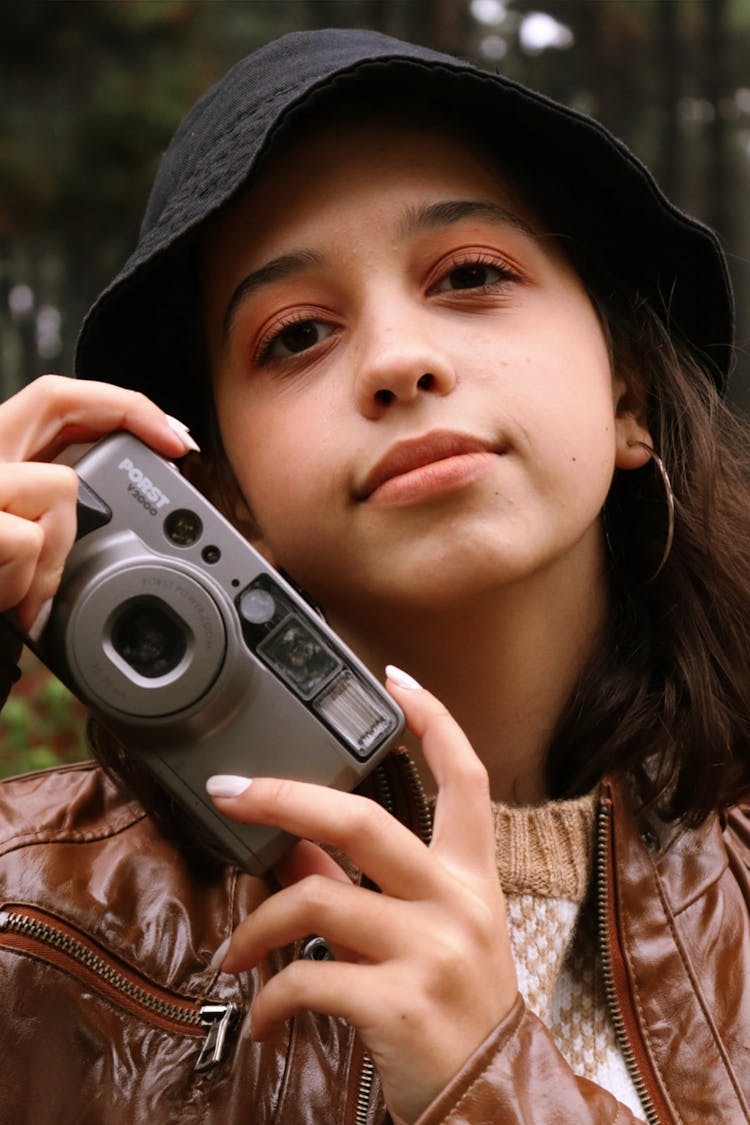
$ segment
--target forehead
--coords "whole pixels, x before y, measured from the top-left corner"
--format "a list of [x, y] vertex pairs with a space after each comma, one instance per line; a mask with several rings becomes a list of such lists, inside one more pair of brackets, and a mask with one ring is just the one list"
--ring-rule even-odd
[[400, 204], [405, 208], [441, 199], [468, 199], [499, 203], [528, 226], [536, 227], [532, 209], [501, 162], [477, 138], [459, 135], [456, 126], [445, 124], [423, 111], [395, 117], [356, 117], [342, 110], [336, 113], [319, 113], [285, 136], [238, 199], [209, 226], [204, 245], [209, 257], [237, 253], [240, 246], [255, 250], [260, 257], [277, 251], [279, 242], [296, 243], [301, 235], [312, 233], [322, 214], [355, 209], [363, 229], [382, 221], [384, 208]]

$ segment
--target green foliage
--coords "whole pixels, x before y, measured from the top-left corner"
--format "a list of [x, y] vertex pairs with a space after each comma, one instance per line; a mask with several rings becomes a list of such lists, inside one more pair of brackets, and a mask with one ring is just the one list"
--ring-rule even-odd
[[24, 675], [16, 686], [0, 715], [0, 778], [81, 760], [89, 756], [85, 734], [85, 712], [81, 705], [60, 682], [25, 653], [22, 663]]

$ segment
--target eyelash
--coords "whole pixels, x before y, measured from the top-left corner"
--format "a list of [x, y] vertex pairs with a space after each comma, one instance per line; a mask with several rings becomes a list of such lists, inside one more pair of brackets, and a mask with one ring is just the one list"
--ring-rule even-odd
[[480, 292], [495, 293], [508, 284], [522, 281], [520, 274], [509, 266], [507, 262], [492, 255], [479, 252], [466, 252], [461, 254], [457, 253], [450, 258], [445, 269], [446, 263], [442, 263], [438, 266], [439, 274], [436, 280], [430, 287], [430, 291], [434, 292], [439, 284], [447, 279], [456, 270], [468, 268], [484, 268], [496, 270], [499, 276], [497, 280], [478, 286], [468, 287], [464, 290], [455, 290], [446, 292], [464, 292], [468, 294]]
[[[521, 276], [506, 263], [488, 254], [477, 253], [457, 254], [439, 266], [439, 276], [428, 288], [428, 293], [436, 293], [438, 285], [447, 279], [456, 270], [475, 267], [496, 270], [499, 275], [497, 280], [480, 285], [444, 291], [459, 294], [496, 293], [509, 284], [521, 280]], [[309, 314], [314, 311], [302, 309], [285, 317], [264, 334], [255, 350], [255, 361], [258, 366], [263, 366], [275, 360], [281, 362], [295, 357], [273, 357], [271, 351], [284, 332], [293, 327], [307, 323], [326, 323], [318, 316]], [[299, 354], [304, 354], [317, 345], [313, 343], [309, 349], [303, 349]]]
[[324, 323], [330, 327], [329, 322], [324, 320], [321, 314], [322, 310], [301, 309], [294, 313], [289, 314], [278, 321], [261, 337], [254, 352], [254, 361], [259, 367], [275, 361], [279, 362], [293, 357], [275, 357], [271, 355], [271, 351], [284, 332], [293, 327], [307, 323]]

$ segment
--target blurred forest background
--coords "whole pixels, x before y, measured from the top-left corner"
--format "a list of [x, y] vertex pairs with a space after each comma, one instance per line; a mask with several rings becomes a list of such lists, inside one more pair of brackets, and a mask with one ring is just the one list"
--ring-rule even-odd
[[[725, 243], [738, 296], [738, 350], [732, 397], [740, 410], [750, 406], [750, 0], [0, 0], [0, 399], [44, 371], [72, 372], [76, 332], [87, 307], [133, 246], [141, 214], [158, 159], [179, 120], [199, 94], [233, 62], [267, 40], [290, 30], [330, 26], [370, 27], [463, 56], [597, 116], [627, 142], [679, 205], [715, 227]], [[79, 758], [85, 754], [81, 710], [60, 685], [28, 660], [27, 671], [0, 717], [0, 776]]]

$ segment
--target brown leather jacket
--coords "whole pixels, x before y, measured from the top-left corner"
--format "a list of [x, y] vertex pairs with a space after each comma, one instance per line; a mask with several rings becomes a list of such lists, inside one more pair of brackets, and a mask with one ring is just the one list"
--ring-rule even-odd
[[[45, 1125], [193, 1125], [382, 1125], [388, 1121], [376, 1078], [355, 1033], [345, 1023], [311, 1014], [298, 1016], [272, 1044], [253, 1043], [245, 1016], [258, 983], [302, 950], [298, 947], [275, 954], [254, 974], [220, 975], [208, 968], [213, 953], [235, 925], [269, 893], [264, 882], [231, 868], [202, 878], [158, 832], [137, 804], [125, 802], [98, 768], [90, 763], [20, 777], [0, 785], [0, 1123]], [[733, 1125], [750, 1119], [750, 809], [713, 820], [697, 832], [681, 832], [651, 816], [635, 819], [618, 785], [604, 783], [600, 802], [597, 859], [602, 940], [611, 997], [647, 1120], [695, 1125]], [[573, 1074], [544, 1028], [520, 1000], [418, 1123], [454, 1125], [632, 1123], [636, 1119], [608, 1093]], [[415, 818], [412, 796], [402, 786], [396, 797], [400, 815]]]

